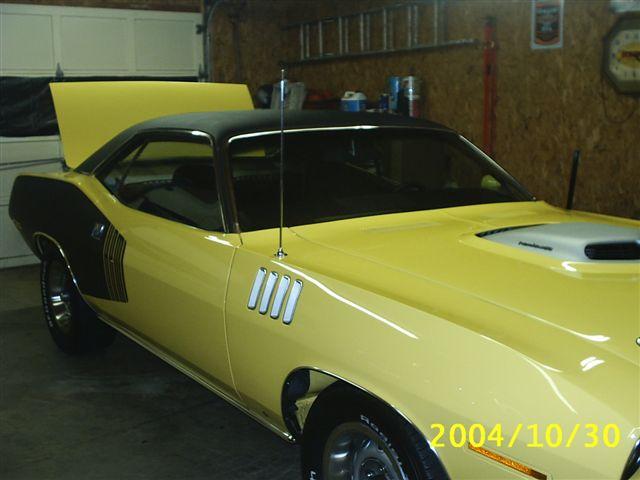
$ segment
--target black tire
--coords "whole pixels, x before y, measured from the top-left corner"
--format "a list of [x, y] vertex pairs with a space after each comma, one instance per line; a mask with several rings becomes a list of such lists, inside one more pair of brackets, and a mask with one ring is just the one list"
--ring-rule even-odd
[[[344, 474], [336, 475], [325, 471], [325, 467], [332, 469], [330, 452], [334, 439], [343, 432], [352, 430], [375, 439], [379, 443], [378, 450], [386, 453], [386, 457], [395, 462], [396, 474], [388, 478], [400, 478], [410, 480], [443, 480], [449, 477], [437, 456], [420, 433], [411, 425], [386, 405], [363, 392], [342, 383], [337, 383], [320, 393], [305, 422], [302, 440], [302, 475], [304, 480], [327, 480], [342, 479]], [[359, 476], [371, 466], [363, 462], [359, 467]], [[349, 473], [343, 478], [352, 478]], [[387, 478], [379, 474], [377, 478]], [[374, 464], [373, 469], [380, 468]], [[341, 445], [339, 438], [336, 444]], [[342, 458], [339, 454], [334, 458]]]
[[115, 333], [113, 329], [100, 320], [96, 314], [83, 299], [75, 283], [64, 259], [56, 252], [44, 258], [41, 264], [40, 279], [42, 300], [45, 319], [49, 331], [56, 345], [63, 351], [69, 354], [78, 354], [102, 349], [108, 346], [114, 341]]

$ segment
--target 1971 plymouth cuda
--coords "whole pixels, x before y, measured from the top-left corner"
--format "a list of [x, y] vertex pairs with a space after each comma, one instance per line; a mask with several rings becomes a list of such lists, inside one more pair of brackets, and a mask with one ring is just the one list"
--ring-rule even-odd
[[284, 137], [284, 256], [277, 256], [280, 215], [280, 121], [277, 111], [252, 111], [245, 86], [124, 83], [53, 84], [53, 93], [69, 170], [58, 174], [18, 176], [13, 188], [9, 213], [28, 244], [42, 260], [41, 281], [45, 320], [56, 344], [70, 354], [108, 346], [117, 329], [285, 438], [301, 442], [303, 479], [334, 480], [509, 479], [630, 479], [640, 464], [640, 222], [567, 210], [539, 201], [505, 171], [454, 130], [423, 120], [367, 113], [287, 112]]

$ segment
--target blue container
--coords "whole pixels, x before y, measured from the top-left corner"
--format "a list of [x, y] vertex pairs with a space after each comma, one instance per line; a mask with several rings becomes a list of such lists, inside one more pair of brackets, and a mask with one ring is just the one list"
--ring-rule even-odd
[[384, 93], [380, 95], [379, 106], [379, 110], [383, 112], [388, 112], [389, 110], [389, 94]]
[[366, 96], [361, 92], [347, 91], [344, 95], [341, 100], [341, 111], [354, 112], [362, 111], [366, 110]]
[[401, 89], [402, 77], [398, 76], [390, 76], [389, 79], [389, 112], [397, 112], [399, 103], [399, 97]]

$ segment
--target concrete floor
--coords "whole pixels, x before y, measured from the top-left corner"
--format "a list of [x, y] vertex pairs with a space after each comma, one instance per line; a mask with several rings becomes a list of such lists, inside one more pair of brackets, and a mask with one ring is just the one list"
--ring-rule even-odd
[[288, 444], [213, 394], [121, 335], [105, 352], [72, 358], [57, 350], [46, 329], [41, 311], [37, 267], [23, 267], [0, 271], [0, 479], [142, 479], [275, 480], [300, 478], [298, 448]]

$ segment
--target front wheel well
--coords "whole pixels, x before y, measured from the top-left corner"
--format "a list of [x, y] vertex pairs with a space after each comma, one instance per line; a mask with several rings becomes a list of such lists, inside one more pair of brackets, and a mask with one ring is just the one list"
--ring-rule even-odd
[[[387, 466], [387, 460], [396, 466], [391, 468], [398, 471], [403, 478], [427, 480], [449, 480], [449, 476], [437, 453], [423, 433], [404, 415], [390, 404], [354, 384], [339, 379], [332, 383], [319, 393], [310, 408], [303, 429], [301, 440], [301, 459], [304, 478], [322, 478], [326, 468], [333, 471], [351, 468], [351, 473], [365, 469], [365, 463], [371, 466], [370, 462], [360, 457], [358, 468], [355, 462], [359, 455], [350, 453], [353, 458], [342, 461], [338, 467], [327, 464], [328, 458], [342, 458], [355, 448], [366, 448], [357, 437], [341, 437], [347, 432], [373, 431], [379, 440], [378, 449], [383, 452], [386, 446], [389, 456], [382, 462]], [[339, 439], [340, 451], [335, 452], [336, 434]]]
[[303, 431], [304, 423], [311, 407], [320, 392], [333, 383], [340, 380], [329, 374], [310, 368], [300, 368], [291, 372], [288, 376], [283, 385], [281, 397], [281, 404], [283, 419], [288, 430], [296, 441], [300, 439]]
[[282, 391], [282, 413], [285, 424], [296, 441], [301, 439], [306, 420], [313, 408], [317, 407], [318, 403], [316, 400], [330, 397], [320, 394], [330, 389], [340, 388], [344, 392], [351, 392], [355, 395], [365, 395], [392, 413], [399, 416], [413, 426], [412, 422], [404, 415], [390, 404], [379, 397], [356, 384], [324, 370], [307, 367], [302, 367], [291, 372], [284, 383]]

